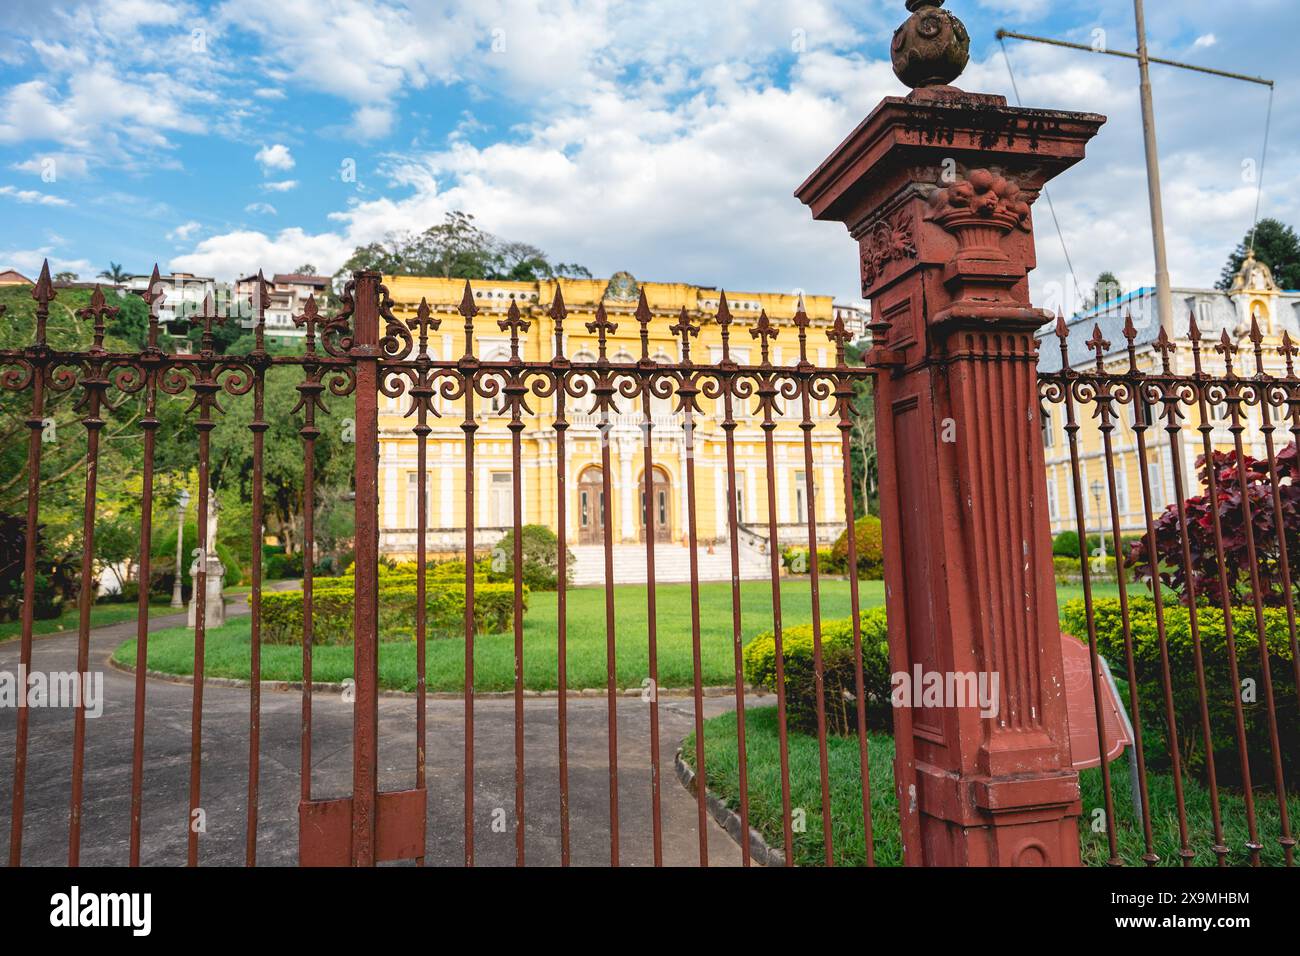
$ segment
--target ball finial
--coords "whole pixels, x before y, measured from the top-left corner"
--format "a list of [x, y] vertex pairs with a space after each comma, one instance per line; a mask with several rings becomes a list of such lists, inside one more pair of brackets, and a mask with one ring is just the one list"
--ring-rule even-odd
[[969, 35], [962, 21], [942, 7], [944, 0], [906, 0], [906, 6], [912, 15], [894, 33], [891, 56], [894, 72], [905, 85], [915, 89], [949, 84], [961, 74], [969, 59]]

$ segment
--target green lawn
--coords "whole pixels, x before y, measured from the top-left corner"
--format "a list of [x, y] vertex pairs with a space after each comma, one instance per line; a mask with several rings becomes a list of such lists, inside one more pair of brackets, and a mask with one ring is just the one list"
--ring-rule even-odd
[[[746, 733], [751, 825], [760, 830], [772, 847], [783, 847], [782, 804], [776, 712], [774, 706], [747, 710]], [[831, 737], [828, 742], [831, 795], [832, 839], [836, 864], [860, 865], [866, 860], [857, 738]], [[789, 733], [791, 806], [804, 809], [805, 832], [792, 834], [797, 865], [824, 864], [818, 746], [815, 736], [793, 732]], [[875, 861], [877, 865], [901, 865], [900, 835], [892, 777], [893, 741], [889, 735], [872, 733], [868, 742]], [[734, 808], [740, 806], [735, 713], [729, 713], [706, 721], [704, 735], [708, 788]], [[1148, 776], [1155, 850], [1164, 865], [1180, 865], [1180, 844], [1173, 781], [1169, 774], [1152, 772]], [[1120, 858], [1128, 865], [1141, 865], [1145, 848], [1141, 823], [1131, 801], [1127, 757], [1111, 764]], [[1079, 827], [1084, 863], [1104, 866], [1110, 856], [1106, 831], [1093, 832], [1094, 811], [1104, 807], [1100, 769], [1081, 773], [1082, 813]], [[1197, 852], [1195, 865], [1216, 865], [1216, 858], [1209, 848], [1214, 843], [1209, 791], [1194, 780], [1184, 780], [1190, 844]], [[1230, 865], [1246, 865], [1250, 860], [1243, 848], [1248, 838], [1243, 798], [1221, 789], [1221, 813]], [[1280, 831], [1277, 800], [1268, 789], [1256, 790], [1255, 804], [1264, 865], [1283, 865], [1284, 858], [1276, 838]], [[694, 734], [683, 745], [684, 758], [694, 766]], [[1292, 821], [1300, 817], [1300, 796], [1287, 799]]]
[[[602, 687], [607, 683], [604, 589], [579, 588], [568, 592], [568, 683], [574, 689]], [[674, 583], [656, 588], [659, 680], [662, 687], [687, 687], [693, 684], [690, 586]], [[620, 687], [638, 687], [649, 676], [646, 595], [644, 585], [615, 586], [617, 680]], [[704, 685], [731, 684], [734, 680], [734, 658], [731, 643], [731, 591], [728, 583], [700, 584], [701, 653]], [[525, 618], [525, 687], [538, 690], [557, 687], [557, 595], [553, 592], [532, 592]], [[250, 621], [246, 616], [208, 633], [205, 663], [208, 676], [248, 677], [250, 655]], [[480, 635], [475, 642], [475, 686], [480, 691], [513, 690], [513, 634]], [[429, 640], [426, 658], [429, 691], [463, 691], [464, 641], [460, 637]], [[190, 630], [178, 627], [149, 635], [149, 668], [179, 675], [192, 673], [193, 644]], [[415, 690], [415, 648], [412, 641], [384, 642], [380, 649], [380, 683], [385, 688]], [[771, 627], [771, 584], [757, 581], [741, 585], [742, 630], [746, 641]], [[324, 646], [313, 649], [313, 678], [334, 683], [352, 676], [352, 646]], [[301, 680], [301, 647], [263, 644], [263, 677], [269, 680]], [[783, 620], [787, 626], [809, 622], [812, 609], [808, 581], [793, 579], [782, 582]], [[820, 583], [822, 615], [827, 618], [849, 616], [849, 582], [826, 579]], [[860, 584], [863, 607], [883, 604], [883, 584], [877, 581]], [[127, 664], [135, 659], [134, 639], [117, 649], [114, 659]]]
[[[137, 608], [135, 603], [93, 605], [91, 612], [91, 628], [114, 624], [135, 619]], [[33, 634], [49, 634], [77, 630], [79, 619], [78, 608], [74, 605], [57, 618], [33, 621]], [[19, 638], [22, 630], [20, 620], [0, 622], [0, 643]], [[171, 613], [171, 609], [166, 605], [156, 605], [152, 613]]]
[[[605, 687], [606, 679], [604, 588], [579, 588], [568, 592], [568, 685], [573, 689]], [[693, 686], [690, 588], [685, 584], [669, 584], [656, 588], [659, 682], [665, 688]], [[649, 676], [646, 595], [643, 585], [615, 586], [616, 636], [616, 674], [619, 687], [638, 687]], [[734, 658], [730, 641], [731, 593], [728, 582], [700, 584], [701, 654], [705, 685], [722, 685], [734, 682]], [[557, 595], [553, 592], [533, 592], [525, 618], [525, 687], [545, 691], [557, 687]], [[206, 671], [209, 676], [248, 678], [250, 663], [250, 620], [245, 616], [207, 634]], [[513, 690], [513, 634], [480, 635], [475, 641], [475, 683], [479, 691]], [[432, 691], [463, 691], [464, 639], [444, 638], [427, 642], [427, 688]], [[181, 627], [150, 634], [149, 668], [162, 672], [187, 675], [193, 671], [192, 632]], [[415, 646], [409, 640], [380, 644], [380, 683], [386, 689], [415, 690]], [[746, 642], [771, 627], [770, 582], [754, 581], [741, 584], [742, 633]], [[313, 676], [316, 681], [338, 682], [353, 675], [351, 646], [317, 646], [313, 654]], [[297, 646], [263, 644], [263, 677], [268, 680], [301, 680], [301, 649]], [[783, 622], [789, 627], [812, 619], [808, 579], [793, 578], [782, 581]], [[849, 616], [849, 582], [828, 578], [820, 582], [822, 617], [827, 620]], [[884, 603], [883, 582], [863, 581], [859, 596], [864, 609]], [[132, 639], [114, 653], [114, 660], [129, 665], [136, 658]], [[1057, 589], [1061, 601], [1082, 595], [1079, 585], [1062, 585]], [[1095, 594], [1113, 593], [1098, 586]]]

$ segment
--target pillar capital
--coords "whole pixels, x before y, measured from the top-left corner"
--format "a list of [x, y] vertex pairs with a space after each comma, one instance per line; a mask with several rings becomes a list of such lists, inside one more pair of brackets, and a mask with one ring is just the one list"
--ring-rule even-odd
[[[795, 191], [817, 219], [843, 222], [859, 245], [862, 296], [873, 300], [919, 271], [937, 272], [939, 301], [930, 311], [931, 324], [992, 319], [1037, 327], [1044, 320], [1039, 312], [1006, 312], [1005, 306], [1028, 306], [1027, 273], [1035, 267], [1032, 208], [1046, 182], [1083, 158], [1085, 147], [1106, 119], [1098, 114], [1010, 107], [1002, 96], [964, 92], [948, 86], [917, 89], [905, 97], [887, 97]], [[948, 305], [966, 304], [952, 314], [944, 314]], [[1005, 314], [988, 315], [988, 306], [1000, 307]]]
[[896, 709], [896, 780], [907, 862], [935, 865], [1077, 865], [1079, 792], [1070, 754], [1037, 396], [1035, 330], [1050, 317], [1030, 304], [1027, 276], [1034, 267], [1033, 207], [1045, 183], [1083, 158], [1086, 145], [1106, 119], [1096, 114], [1010, 107], [1003, 97], [954, 89], [944, 58], [959, 54], [960, 36], [937, 3], [915, 0], [910, 19], [893, 51], [894, 66], [913, 93], [884, 99], [795, 192], [817, 219], [843, 222], [858, 246], [862, 295], [871, 300], [872, 363], [877, 366], [875, 402], [891, 662], [895, 674], [939, 676], [948, 687], [968, 678], [991, 689], [991, 709], [948, 700]]

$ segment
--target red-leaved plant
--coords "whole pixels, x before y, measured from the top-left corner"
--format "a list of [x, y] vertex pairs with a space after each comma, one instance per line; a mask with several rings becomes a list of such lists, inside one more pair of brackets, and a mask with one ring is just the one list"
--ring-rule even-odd
[[[1216, 547], [1213, 516], [1217, 512], [1222, 541], [1223, 565], [1230, 604], [1253, 602], [1249, 555], [1242, 501], [1245, 493], [1249, 505], [1261, 600], [1264, 605], [1283, 605], [1285, 597], [1275, 516], [1274, 487], [1267, 464], [1247, 455], [1243, 456], [1244, 469], [1239, 469], [1236, 451], [1216, 452], [1212, 456], [1215, 484], [1215, 501], [1210, 501], [1208, 470], [1204, 455], [1198, 456], [1197, 465], [1204, 494], [1192, 497], [1183, 502], [1191, 560], [1190, 574], [1196, 598], [1221, 606], [1225, 603], [1220, 577], [1220, 557]], [[1279, 498], [1292, 586], [1300, 582], [1300, 456], [1293, 441], [1276, 454]], [[1176, 504], [1170, 504], [1154, 523], [1156, 561], [1161, 582], [1178, 594], [1185, 605], [1192, 599], [1182, 552], [1182, 529]], [[1151, 584], [1152, 573], [1148, 541], [1147, 535], [1132, 544], [1125, 562], [1137, 578]], [[1240, 471], [1245, 471], [1244, 489]]]

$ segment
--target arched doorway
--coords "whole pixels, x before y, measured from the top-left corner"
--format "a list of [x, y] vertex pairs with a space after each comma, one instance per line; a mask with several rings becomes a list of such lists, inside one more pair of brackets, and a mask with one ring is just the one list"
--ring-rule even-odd
[[[653, 473], [651, 492], [651, 505], [654, 509], [652, 515], [654, 539], [658, 541], [670, 541], [672, 537], [671, 516], [671, 483], [668, 475], [662, 468], [655, 466]], [[646, 490], [643, 472], [639, 492], [641, 505], [639, 515], [639, 530], [641, 542], [646, 540]]]
[[600, 467], [590, 466], [580, 474], [578, 485], [578, 544], [603, 544], [605, 523], [607, 518], [604, 500], [602, 472]]

